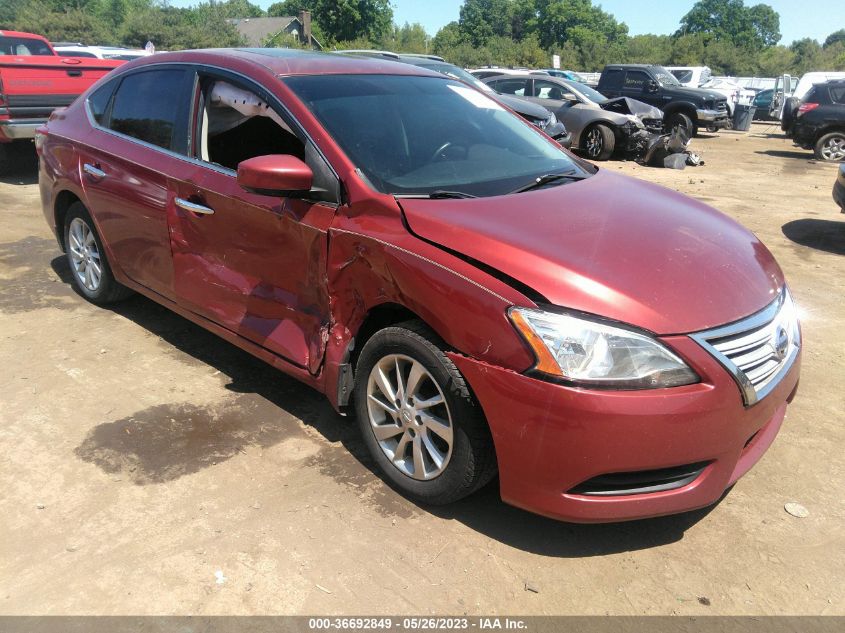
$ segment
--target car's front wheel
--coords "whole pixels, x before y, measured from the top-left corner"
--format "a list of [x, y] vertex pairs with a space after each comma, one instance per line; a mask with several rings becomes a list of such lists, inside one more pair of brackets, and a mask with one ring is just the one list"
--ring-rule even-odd
[[673, 132], [675, 128], [679, 127], [684, 129], [686, 136], [691, 139], [696, 135], [698, 131], [696, 126], [691, 118], [682, 112], [675, 112], [665, 119], [664, 124], [664, 128], [667, 133]]
[[589, 160], [603, 161], [610, 158], [615, 148], [615, 135], [612, 129], [605, 125], [601, 124], [595, 124], [585, 132], [584, 151]]
[[468, 495], [492, 479], [496, 471], [496, 461], [491, 436], [482, 412], [472, 396], [462, 375], [444, 352], [445, 344], [421, 322], [411, 321], [381, 330], [370, 338], [362, 350], [356, 364], [354, 397], [359, 426], [369, 451], [388, 481], [402, 493], [420, 502], [432, 504], [447, 504]]
[[79, 201], [70, 206], [65, 217], [64, 238], [66, 253], [74, 285], [84, 297], [97, 304], [106, 304], [116, 302], [132, 294], [131, 290], [117, 282], [113, 274], [100, 238], [88, 211]]
[[838, 162], [845, 161], [845, 132], [836, 131], [824, 135], [818, 139], [815, 145], [814, 150], [815, 155], [818, 159], [827, 161]]

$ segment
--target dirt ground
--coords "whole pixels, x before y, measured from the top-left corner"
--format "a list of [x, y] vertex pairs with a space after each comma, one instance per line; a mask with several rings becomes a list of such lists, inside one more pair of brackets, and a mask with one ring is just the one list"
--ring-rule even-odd
[[[404, 500], [377, 478], [350, 421], [335, 414], [321, 396], [148, 300], [137, 297], [111, 310], [98, 309], [70, 290], [68, 269], [41, 215], [34, 166], [24, 165], [0, 183], [0, 517], [0, 614], [845, 614], [845, 241], [845, 220], [830, 198], [836, 166], [813, 161], [810, 153], [795, 148], [770, 124], [755, 124], [750, 134], [727, 132], [693, 140], [706, 165], [679, 171], [644, 168], [630, 162], [610, 162], [602, 166], [660, 183], [708, 202], [756, 232], [782, 264], [803, 314], [805, 353], [801, 387], [778, 439], [759, 464], [714, 508], [679, 516], [615, 525], [570, 525], [549, 520], [503, 505], [494, 485], [450, 508], [426, 509]], [[810, 515], [800, 520], [783, 511], [785, 502], [805, 505]]]

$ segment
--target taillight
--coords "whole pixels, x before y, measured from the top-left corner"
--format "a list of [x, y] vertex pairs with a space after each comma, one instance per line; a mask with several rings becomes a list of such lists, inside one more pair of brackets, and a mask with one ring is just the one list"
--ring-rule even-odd
[[6, 100], [5, 96], [3, 82], [1, 77], [0, 79], [0, 108], [5, 107], [6, 105]]
[[804, 103], [799, 106], [798, 111], [799, 116], [803, 114], [811, 111], [819, 107], [820, 103], [815, 103], [807, 102], [809, 103]]

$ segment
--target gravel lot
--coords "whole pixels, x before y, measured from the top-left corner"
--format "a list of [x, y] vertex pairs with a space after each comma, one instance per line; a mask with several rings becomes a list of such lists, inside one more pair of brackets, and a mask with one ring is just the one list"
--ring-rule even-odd
[[[567, 525], [504, 506], [494, 485], [452, 508], [420, 508], [394, 493], [376, 476], [350, 421], [335, 414], [321, 396], [148, 300], [136, 297], [111, 310], [96, 309], [71, 290], [67, 266], [41, 215], [34, 165], [21, 163], [17, 173], [0, 180], [0, 566], [0, 613], [7, 614], [770, 614], [845, 614], [845, 387], [845, 220], [830, 198], [836, 166], [815, 162], [768, 124], [755, 124], [749, 134], [729, 132], [694, 139], [707, 165], [678, 171], [644, 168], [628, 161], [601, 165], [656, 182], [706, 201], [754, 230], [779, 259], [804, 314], [805, 357], [801, 386], [778, 439], [762, 461], [713, 508], [681, 516], [615, 525]], [[783, 510], [786, 502], [798, 502], [810, 511], [807, 518], [795, 518]]]

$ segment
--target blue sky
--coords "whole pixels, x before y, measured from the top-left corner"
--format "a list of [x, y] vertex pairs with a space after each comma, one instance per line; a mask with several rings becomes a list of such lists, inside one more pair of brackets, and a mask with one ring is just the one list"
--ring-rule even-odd
[[[773, 7], [780, 15], [782, 39], [780, 43], [787, 44], [804, 37], [811, 37], [821, 41], [829, 34], [845, 26], [845, 0], [746, 0], [746, 5], [753, 5], [763, 1]], [[694, 4], [696, 0], [594, 0], [593, 4], [598, 5], [621, 21], [627, 24], [631, 35], [647, 33], [670, 34], [677, 29], [681, 18]], [[420, 22], [432, 36], [448, 22], [458, 19], [461, 0], [390, 0], [394, 10], [394, 19], [398, 24]], [[196, 4], [198, 0], [170, 0], [174, 6], [187, 6]], [[251, 0], [265, 9], [276, 0]]]
[[[845, 26], [845, 0], [746, 0], [745, 4], [749, 6], [762, 3], [772, 6], [780, 15], [781, 44], [788, 44], [797, 39], [811, 37], [822, 41], [831, 33]], [[616, 19], [627, 24], [631, 35], [648, 33], [669, 34], [677, 30], [681, 18], [695, 4], [695, 0], [594, 0], [593, 4], [614, 15]], [[395, 21], [400, 24], [407, 22], [420, 22], [432, 36], [439, 28], [458, 17], [461, 0], [392, 0]]]

